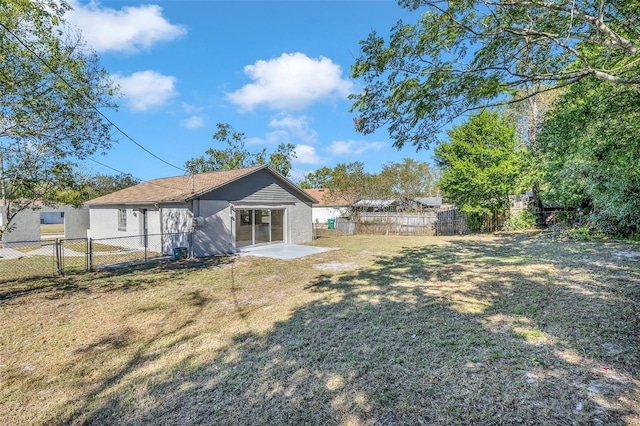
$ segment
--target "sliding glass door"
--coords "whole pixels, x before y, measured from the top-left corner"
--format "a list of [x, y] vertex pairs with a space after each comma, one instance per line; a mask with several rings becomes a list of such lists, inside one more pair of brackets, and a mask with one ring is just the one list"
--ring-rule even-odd
[[260, 210], [254, 210], [255, 222], [255, 244], [271, 243], [270, 210], [266, 209]]
[[236, 246], [240, 247], [254, 244], [253, 243], [253, 210], [236, 210]]
[[284, 209], [236, 209], [236, 247], [242, 247], [252, 245], [284, 242]]

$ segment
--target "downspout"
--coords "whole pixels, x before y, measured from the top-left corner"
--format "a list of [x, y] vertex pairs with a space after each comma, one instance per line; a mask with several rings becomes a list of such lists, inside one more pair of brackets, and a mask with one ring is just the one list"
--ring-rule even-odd
[[195, 249], [194, 245], [196, 228], [195, 229], [194, 223], [195, 217], [199, 216], [199, 199], [192, 199], [191, 202], [192, 222], [190, 227], [189, 240], [190, 257], [194, 257]]
[[163, 225], [162, 208], [156, 203], [154, 203], [154, 207], [158, 210], [159, 214], [160, 236], [160, 246], [163, 253], [164, 253], [164, 229]]

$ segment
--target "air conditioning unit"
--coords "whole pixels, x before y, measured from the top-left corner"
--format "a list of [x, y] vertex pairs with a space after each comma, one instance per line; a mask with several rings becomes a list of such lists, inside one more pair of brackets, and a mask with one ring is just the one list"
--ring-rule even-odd
[[195, 228], [199, 227], [203, 227], [205, 222], [204, 217], [193, 217], [192, 222], [192, 226]]

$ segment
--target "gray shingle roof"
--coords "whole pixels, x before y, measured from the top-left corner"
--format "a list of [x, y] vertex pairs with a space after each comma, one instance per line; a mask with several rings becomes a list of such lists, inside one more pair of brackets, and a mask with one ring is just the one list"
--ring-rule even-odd
[[247, 168], [198, 174], [194, 175], [187, 175], [155, 179], [103, 196], [88, 201], [88, 205], [145, 203], [172, 202], [183, 202], [202, 194], [213, 190], [262, 169], [268, 167], [263, 165]]

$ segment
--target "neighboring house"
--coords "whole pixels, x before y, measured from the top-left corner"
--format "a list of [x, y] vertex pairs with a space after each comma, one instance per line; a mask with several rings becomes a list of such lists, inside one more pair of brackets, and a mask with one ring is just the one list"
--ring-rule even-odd
[[[312, 240], [312, 206], [317, 200], [267, 165], [242, 169], [156, 179], [133, 186], [89, 201], [90, 215], [89, 236], [94, 239], [162, 234], [159, 250], [170, 255], [172, 248], [191, 245], [193, 256], [200, 257], [234, 252], [238, 248], [251, 245], [278, 243], [304, 243]], [[146, 243], [147, 239], [140, 238], [140, 244]]]
[[[64, 224], [64, 235], [59, 236], [68, 239], [78, 239], [87, 237], [87, 230], [89, 227], [89, 211], [87, 207], [76, 208], [68, 205], [50, 206], [44, 206], [40, 204], [35, 204], [36, 209], [28, 208], [21, 211], [14, 217], [10, 225], [12, 228], [11, 232], [3, 234], [3, 242], [7, 243], [12, 242], [31, 242], [40, 241], [41, 237], [40, 225], [49, 223]], [[4, 226], [7, 222], [4, 203], [0, 199], [0, 226]]]
[[399, 204], [398, 200], [392, 199], [360, 199], [354, 204], [354, 208], [359, 211], [366, 212], [393, 211], [397, 211]]
[[429, 210], [441, 208], [443, 205], [443, 201], [442, 197], [417, 197], [409, 200], [409, 210], [418, 211], [425, 210]]
[[338, 217], [342, 217], [348, 214], [350, 210], [350, 205], [348, 201], [340, 198], [332, 197], [329, 189], [321, 188], [317, 189], [310, 189], [304, 190], [314, 198], [318, 200], [318, 204], [314, 204], [312, 208], [312, 223], [327, 224], [328, 219], [334, 219]]

